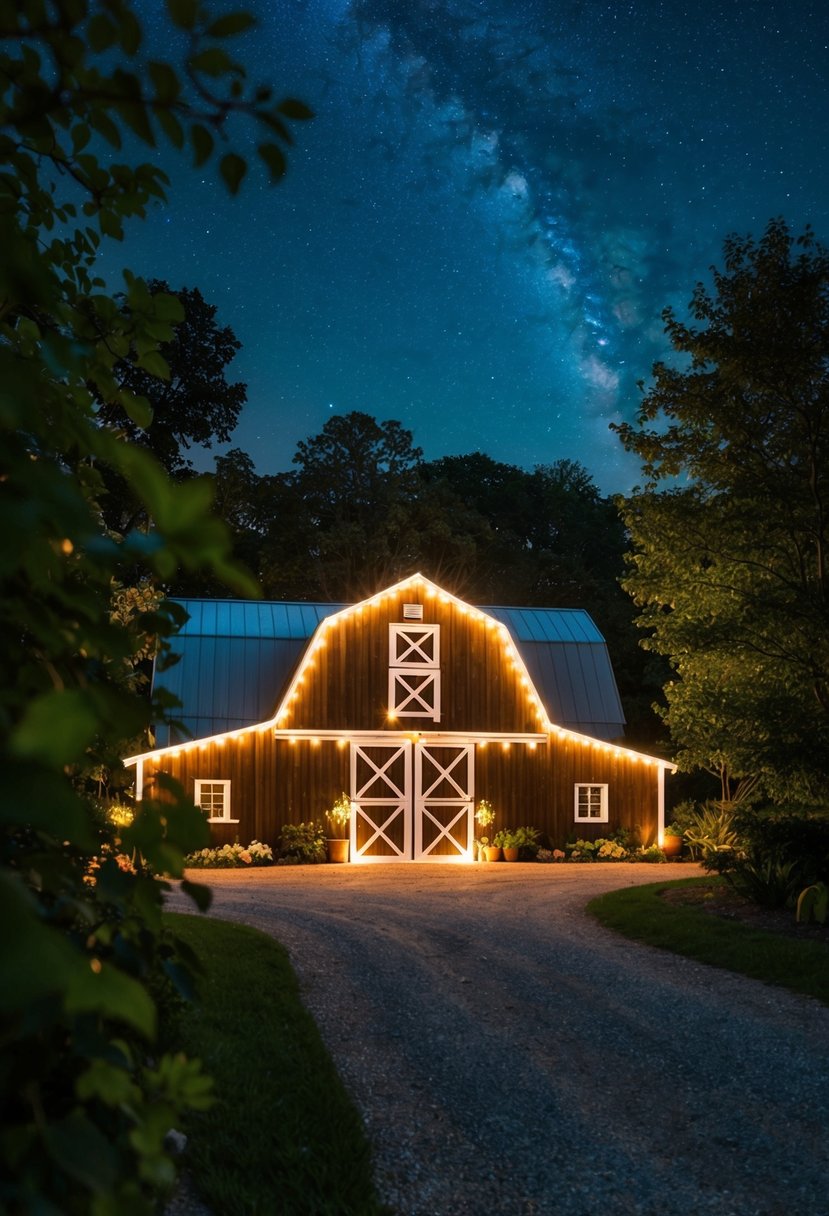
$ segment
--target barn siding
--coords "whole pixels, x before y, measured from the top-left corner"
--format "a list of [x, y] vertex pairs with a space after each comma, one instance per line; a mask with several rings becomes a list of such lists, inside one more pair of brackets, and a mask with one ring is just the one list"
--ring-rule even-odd
[[[231, 779], [231, 814], [240, 822], [210, 824], [214, 842], [258, 839], [275, 846], [283, 825], [320, 819], [342, 790], [350, 791], [350, 739], [363, 732], [428, 741], [429, 733], [524, 735], [542, 733], [544, 720], [530, 698], [526, 676], [509, 641], [494, 622], [425, 584], [392, 591], [343, 614], [319, 634], [279, 729], [342, 732], [341, 739], [275, 738], [272, 723], [221, 741], [206, 741], [146, 758], [145, 783], [151, 794], [153, 773], [160, 767], [179, 780], [191, 798], [196, 779]], [[487, 798], [497, 811], [496, 829], [534, 825], [555, 848], [576, 837], [595, 838], [622, 827], [634, 830], [645, 845], [657, 838], [659, 765], [572, 734], [555, 731], [531, 748], [525, 741], [477, 743], [475, 762], [475, 801]], [[440, 625], [441, 721], [422, 718], [388, 718], [389, 624], [403, 621], [403, 604], [423, 602], [423, 623]], [[576, 783], [609, 784], [609, 824], [575, 824], [574, 789]]]
[[[451, 601], [444, 603], [436, 596], [418, 596], [412, 588], [378, 604], [370, 602], [360, 610], [348, 613], [324, 633], [325, 644], [316, 650], [304, 673], [288, 716], [279, 724], [285, 728], [378, 731], [442, 729], [447, 731], [532, 732], [539, 730], [539, 720], [521, 682], [522, 672], [505, 661], [503, 637], [495, 624], [489, 626]], [[423, 623], [440, 625], [441, 722], [420, 718], [388, 719], [389, 623], [403, 621], [403, 603], [422, 602], [424, 607]]]
[[[585, 745], [575, 737], [552, 735], [533, 749], [518, 741], [507, 747], [496, 741], [477, 745], [475, 761], [475, 799], [487, 798], [497, 811], [496, 829], [528, 825], [538, 828], [554, 848], [575, 837], [592, 839], [622, 827], [635, 831], [643, 843], [653, 843], [657, 834], [657, 766], [598, 746]], [[266, 730], [224, 742], [193, 747], [161, 757], [164, 770], [181, 782], [188, 796], [194, 796], [195, 779], [231, 779], [231, 810], [238, 823], [211, 824], [211, 837], [217, 845], [237, 839], [246, 844], [253, 838], [275, 845], [283, 825], [321, 819], [341, 791], [350, 789], [350, 753], [345, 741], [298, 739], [293, 743]], [[610, 823], [576, 823], [574, 817], [574, 788], [576, 783], [608, 783]], [[158, 762], [146, 761], [145, 776], [148, 797]]]

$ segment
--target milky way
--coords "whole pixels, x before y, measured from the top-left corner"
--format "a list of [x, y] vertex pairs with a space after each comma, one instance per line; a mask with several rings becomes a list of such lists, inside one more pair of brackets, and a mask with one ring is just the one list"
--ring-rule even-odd
[[244, 343], [233, 372], [248, 383], [248, 403], [233, 442], [251, 452], [261, 473], [288, 467], [298, 440], [318, 431], [332, 413], [356, 409], [404, 422], [429, 457], [478, 450], [526, 467], [563, 458], [581, 459], [605, 491], [626, 489], [636, 475], [607, 424], [636, 414], [639, 382], [665, 352], [660, 311], [669, 304], [681, 309], [732, 231], [760, 235], [770, 217], [782, 215], [798, 230], [807, 222], [828, 242], [829, 13], [823, 4], [751, 0], [740, 3], [537, 3], [514, 0], [318, 0], [259, 2], [260, 28], [238, 46], [251, 75], [308, 101], [318, 116], [299, 132], [286, 181], [274, 190], [253, 172], [236, 200], [227, 200], [212, 179], [165, 164], [174, 177], [169, 206], [110, 259], [179, 285], [198, 286]]

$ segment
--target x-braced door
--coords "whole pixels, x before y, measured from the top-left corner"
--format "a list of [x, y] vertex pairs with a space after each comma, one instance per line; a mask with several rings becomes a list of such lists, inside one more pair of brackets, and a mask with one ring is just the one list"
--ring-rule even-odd
[[471, 856], [474, 834], [474, 744], [423, 744], [415, 747], [414, 834], [414, 860], [447, 861], [466, 861]]
[[392, 743], [365, 744], [351, 743], [351, 797], [352, 801], [351, 858], [367, 861], [412, 860], [412, 830], [411, 797], [412, 782], [411, 741], [405, 740]]
[[351, 855], [354, 860], [385, 862], [415, 860], [450, 862], [470, 859], [474, 833], [474, 744], [415, 744], [407, 739], [386, 743], [351, 743], [351, 798], [353, 808], [351, 830]]

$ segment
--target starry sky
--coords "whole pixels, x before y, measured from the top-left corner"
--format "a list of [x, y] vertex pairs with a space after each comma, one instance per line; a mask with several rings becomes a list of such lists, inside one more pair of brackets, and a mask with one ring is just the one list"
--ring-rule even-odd
[[298, 441], [318, 432], [332, 414], [359, 410], [407, 425], [428, 459], [476, 450], [526, 468], [564, 458], [581, 460], [605, 493], [627, 490], [638, 472], [608, 428], [610, 421], [633, 417], [653, 360], [666, 354], [660, 310], [669, 303], [682, 311], [730, 232], [761, 234], [770, 218], [782, 214], [797, 231], [808, 222], [829, 243], [829, 7], [824, 0], [573, 0], [246, 0], [259, 27], [231, 44], [255, 79], [306, 101], [317, 112], [313, 123], [298, 124], [286, 180], [271, 189], [262, 170], [254, 170], [231, 201], [213, 176], [164, 160], [173, 180], [167, 204], [106, 257], [108, 275], [123, 265], [176, 286], [198, 287], [244, 345], [228, 374], [248, 384], [248, 401], [231, 444], [250, 452], [260, 474], [288, 469]]

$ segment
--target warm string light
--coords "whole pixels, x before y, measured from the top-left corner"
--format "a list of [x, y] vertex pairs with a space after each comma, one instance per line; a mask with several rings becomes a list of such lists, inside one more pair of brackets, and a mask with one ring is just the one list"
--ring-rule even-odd
[[[227, 739], [243, 742], [251, 731], [263, 732], [273, 729], [279, 730], [290, 716], [292, 703], [297, 701], [306, 669], [314, 667], [313, 656], [328, 643], [326, 636], [337, 623], [362, 614], [366, 608], [382, 605], [414, 585], [428, 599], [438, 598], [440, 604], [454, 604], [462, 614], [483, 623], [486, 629], [496, 631], [502, 642], [502, 653], [509, 666], [517, 672], [528, 703], [544, 732], [559, 739], [602, 750], [606, 755], [625, 758], [632, 762], [674, 770], [676, 766], [662, 760], [618, 746], [591, 739], [550, 722], [530, 679], [522, 658], [513, 643], [507, 626], [431, 583], [418, 573], [358, 604], [353, 605], [321, 620], [304, 659], [275, 716], [267, 721], [187, 743], [173, 745], [127, 758], [123, 763], [130, 764], [149, 757], [158, 758], [166, 754], [178, 758], [195, 747], [205, 751], [211, 742], [221, 746]], [[348, 739], [337, 739], [338, 747], [345, 747]], [[290, 736], [290, 743], [296, 744], [298, 736]], [[396, 721], [396, 715], [389, 714], [388, 721]], [[479, 747], [486, 747], [486, 741], [479, 741]]]

